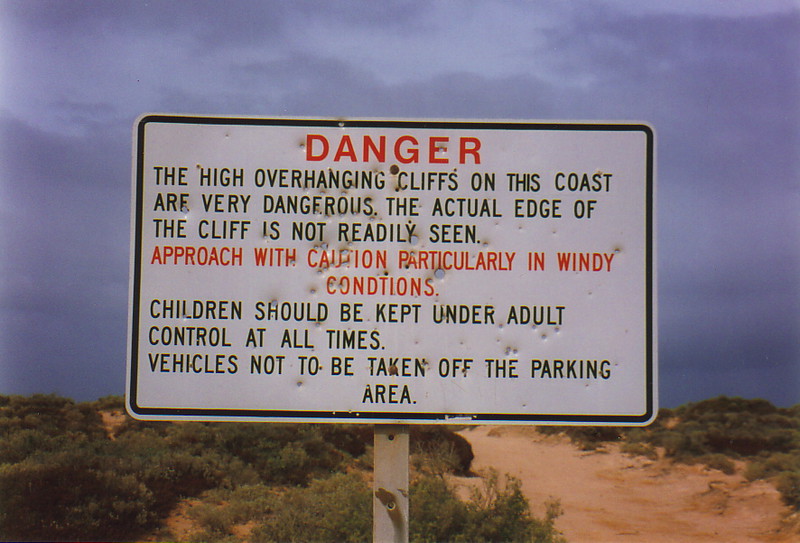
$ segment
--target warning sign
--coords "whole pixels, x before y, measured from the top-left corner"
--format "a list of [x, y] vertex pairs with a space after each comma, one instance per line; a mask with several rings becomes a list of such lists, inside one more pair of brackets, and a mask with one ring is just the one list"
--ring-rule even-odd
[[428, 121], [361, 121], [196, 117], [146, 115], [135, 124], [128, 375], [128, 409], [133, 416], [146, 419], [581, 424], [646, 424], [656, 412], [656, 355], [654, 239], [654, 134], [647, 125]]

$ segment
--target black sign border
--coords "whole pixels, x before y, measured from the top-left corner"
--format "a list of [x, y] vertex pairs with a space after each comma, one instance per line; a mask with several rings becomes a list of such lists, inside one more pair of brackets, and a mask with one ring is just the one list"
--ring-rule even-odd
[[[655, 302], [654, 198], [655, 184], [655, 136], [652, 128], [644, 123], [522, 122], [411, 120], [362, 120], [193, 116], [152, 114], [141, 117], [135, 127], [135, 173], [134, 231], [131, 244], [132, 264], [132, 277], [130, 297], [130, 321], [129, 369], [126, 408], [131, 416], [147, 420], [258, 421], [354, 423], [438, 423], [503, 424], [612, 425], [644, 425], [653, 421], [657, 407], [656, 389]], [[645, 301], [646, 307], [645, 342], [645, 363], [646, 411], [639, 415], [617, 415], [470, 413], [368, 412], [178, 408], [161, 408], [138, 406], [138, 348], [142, 251], [144, 176], [144, 146], [146, 127], [150, 123], [177, 124], [272, 126], [348, 128], [471, 129], [486, 130], [640, 132], [646, 135], [646, 207], [645, 228], [646, 244]]]

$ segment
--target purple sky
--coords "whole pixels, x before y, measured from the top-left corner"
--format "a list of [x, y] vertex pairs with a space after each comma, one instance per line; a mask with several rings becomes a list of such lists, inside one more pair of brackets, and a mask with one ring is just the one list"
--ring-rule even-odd
[[766, 398], [780, 405], [800, 403], [800, 7], [794, 1], [546, 2], [360, 2], [62, 2], [0, 1], [0, 394], [56, 393], [84, 400], [124, 392], [127, 318], [132, 125], [143, 112], [277, 116], [646, 121], [657, 133], [660, 402], [666, 407], [722, 394]]

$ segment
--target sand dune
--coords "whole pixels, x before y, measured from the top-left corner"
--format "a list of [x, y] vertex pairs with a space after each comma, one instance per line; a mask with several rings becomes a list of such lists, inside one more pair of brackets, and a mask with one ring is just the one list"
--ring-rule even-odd
[[[535, 515], [544, 517], [544, 502], [554, 497], [560, 500], [564, 513], [555, 523], [571, 543], [594, 542], [666, 543], [683, 542], [762, 542], [779, 543], [800, 542], [798, 515], [782, 504], [779, 494], [772, 485], [763, 481], [749, 482], [739, 474], [730, 475], [698, 465], [691, 466], [624, 455], [614, 443], [601, 451], [581, 451], [564, 436], [543, 436], [530, 427], [501, 427], [481, 426], [460, 432], [472, 445], [475, 455], [473, 470], [477, 472], [492, 468], [519, 478]], [[475, 484], [475, 479], [457, 479], [461, 485]]]

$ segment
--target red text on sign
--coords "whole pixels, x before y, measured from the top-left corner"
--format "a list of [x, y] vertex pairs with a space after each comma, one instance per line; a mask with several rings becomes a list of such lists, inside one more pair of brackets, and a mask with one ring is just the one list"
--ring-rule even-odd
[[[450, 138], [446, 136], [431, 136], [421, 143], [415, 136], [405, 135], [397, 137], [391, 145], [387, 145], [387, 137], [383, 135], [375, 137], [365, 134], [360, 141], [344, 133], [337, 140], [321, 134], [307, 134], [305, 143], [306, 161], [321, 161], [330, 157], [334, 162], [346, 161], [353, 162], [386, 162], [387, 158], [403, 164], [417, 163], [446, 164], [451, 163], [450, 148]], [[480, 164], [481, 140], [475, 137], [459, 137], [457, 143], [457, 162], [464, 165], [469, 161], [474, 164]]]

